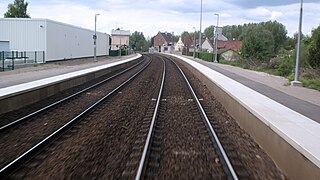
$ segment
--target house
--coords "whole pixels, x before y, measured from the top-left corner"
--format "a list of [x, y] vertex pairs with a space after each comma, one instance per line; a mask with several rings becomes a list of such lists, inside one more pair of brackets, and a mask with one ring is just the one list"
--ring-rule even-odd
[[158, 33], [154, 38], [154, 47], [157, 52], [172, 52], [174, 47], [173, 48], [174, 42], [174, 37], [173, 33], [169, 33], [165, 32], [165, 33], [158, 32]]
[[202, 46], [202, 50], [205, 51], [212, 53], [214, 49], [214, 44], [213, 46], [214, 42], [214, 41], [208, 38], [207, 38], [203, 41]]
[[236, 40], [231, 40], [229, 41], [218, 41], [218, 50], [219, 48], [218, 54], [226, 60], [231, 61], [235, 60], [239, 57], [241, 48], [242, 48], [242, 41]]
[[[215, 40], [213, 38], [209, 38], [205, 37], [207, 38], [203, 41], [201, 42], [203, 42], [202, 45], [202, 50], [205, 51], [210, 52], [210, 53], [214, 52], [214, 44]], [[218, 31], [221, 29], [218, 29], [217, 36], [218, 41], [228, 41], [228, 39], [221, 33], [223, 32]], [[219, 45], [218, 48], [219, 50]]]
[[120, 28], [116, 29], [117, 30], [112, 29], [111, 34], [111, 50], [119, 50], [121, 48], [127, 48], [129, 46], [129, 42], [130, 32], [129, 30], [121, 30]]
[[177, 43], [175, 45], [175, 51], [181, 52], [185, 45], [184, 44], [182, 41], [181, 37], [179, 37], [179, 39]]
[[193, 46], [193, 42], [190, 38], [186, 37], [179, 37], [179, 41], [175, 44], [175, 51], [177, 51], [181, 52], [184, 48], [189, 49], [189, 48], [193, 48], [194, 44]]
[[193, 48], [194, 46], [194, 41], [188, 37], [183, 37], [182, 40], [183, 43], [186, 48]]
[[[230, 61], [235, 60], [239, 57], [239, 54], [242, 47], [242, 41], [234, 40], [218, 40], [217, 45], [218, 54], [226, 60]], [[205, 51], [212, 53], [214, 53], [214, 41], [211, 39], [206, 38], [202, 45], [202, 50]], [[222, 39], [224, 39], [223, 37]]]

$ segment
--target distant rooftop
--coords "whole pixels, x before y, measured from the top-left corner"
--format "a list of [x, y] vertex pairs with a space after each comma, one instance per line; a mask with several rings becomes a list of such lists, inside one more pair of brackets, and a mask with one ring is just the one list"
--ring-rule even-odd
[[112, 29], [111, 34], [112, 36], [116, 35], [121, 36], [130, 36], [130, 31], [129, 30], [125, 30], [115, 29], [117, 30]]

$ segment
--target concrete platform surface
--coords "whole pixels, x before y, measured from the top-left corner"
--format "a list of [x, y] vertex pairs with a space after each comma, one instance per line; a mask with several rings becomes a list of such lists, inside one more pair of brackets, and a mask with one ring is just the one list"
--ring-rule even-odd
[[94, 62], [87, 59], [85, 60], [75, 60], [67, 62], [59, 62], [44, 64], [34, 67], [23, 68], [11, 71], [0, 72], [0, 99], [8, 95], [13, 94], [29, 89], [31, 89], [54, 83], [62, 80], [71, 78], [80, 75], [100, 70], [106, 68], [110, 67], [130, 61], [137, 58], [141, 57], [141, 54], [136, 54], [134, 55], [127, 56], [120, 58], [98, 58], [98, 62]]
[[266, 73], [243, 69], [241, 68], [223, 64], [215, 63], [204, 61], [200, 59], [194, 59], [189, 56], [183, 56], [179, 55], [179, 56], [187, 58], [190, 60], [197, 62], [210, 68], [256, 91], [293, 110], [319, 123], [320, 123], [320, 91], [315, 90], [302, 87], [290, 86], [290, 82], [285, 78], [268, 74]]
[[76, 71], [107, 64], [119, 61], [138, 56], [138, 54], [133, 54], [128, 56], [114, 57], [97, 57], [98, 62], [94, 62], [92, 58], [86, 58], [70, 60], [50, 62], [42, 64], [39, 64], [27, 67], [20, 68], [10, 71], [0, 72], [0, 88], [3, 88], [24, 83], [42, 79], [50, 77], [64, 74]]

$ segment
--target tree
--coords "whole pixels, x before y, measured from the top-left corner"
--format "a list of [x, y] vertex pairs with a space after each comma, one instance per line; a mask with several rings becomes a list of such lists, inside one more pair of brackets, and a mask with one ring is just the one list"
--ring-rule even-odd
[[205, 28], [204, 33], [205, 37], [209, 38], [213, 38], [214, 34], [213, 31], [214, 33], [214, 26], [212, 25], [208, 26], [210, 27]]
[[234, 40], [239, 40], [239, 36], [242, 34], [242, 27], [244, 26], [240, 25], [231, 25], [233, 26], [228, 25], [226, 27], [225, 25], [222, 29], [222, 32], [224, 36], [228, 38], [230, 40], [236, 39]]
[[312, 31], [311, 41], [310, 46], [308, 58], [308, 61], [311, 67], [316, 68], [320, 68], [320, 26], [317, 27], [317, 28]]
[[13, 4], [9, 4], [8, 6], [8, 10], [4, 15], [5, 18], [29, 18], [31, 17], [27, 14], [27, 10], [28, 2], [24, 3], [24, 0], [15, 0]]
[[135, 31], [129, 38], [130, 46], [131, 47], [136, 50], [139, 51], [147, 51], [148, 49], [151, 45], [151, 39], [147, 41], [144, 36], [142, 32]]
[[264, 28], [264, 29], [268, 30], [272, 33], [274, 40], [274, 52], [276, 55], [279, 51], [282, 45], [286, 42], [287, 36], [287, 31], [284, 25], [276, 21], [267, 21], [269, 22], [264, 22], [260, 23]]
[[246, 31], [242, 34], [243, 40], [243, 46], [241, 50], [241, 56], [244, 58], [252, 60], [253, 63], [268, 63], [270, 59], [273, 55], [274, 47], [274, 43], [273, 36], [270, 31], [266, 30], [261, 26], [254, 26], [252, 25], [247, 27]]

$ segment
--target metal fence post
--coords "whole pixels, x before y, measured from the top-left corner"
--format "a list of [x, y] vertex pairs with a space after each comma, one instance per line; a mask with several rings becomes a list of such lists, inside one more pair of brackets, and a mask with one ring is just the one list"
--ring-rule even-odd
[[2, 57], [2, 66], [3, 64], [2, 68], [3, 66], [3, 71], [5, 71], [4, 62], [5, 61], [4, 56], [4, 51], [2, 51], [2, 55], [0, 57]]
[[37, 51], [35, 51], [35, 63], [37, 63]]
[[12, 68], [10, 69], [14, 70], [14, 51], [12, 51]]
[[24, 56], [24, 62], [26, 65], [26, 51], [22, 52], [24, 53], [23, 58]]
[[45, 63], [45, 51], [42, 51], [43, 55], [43, 63]]

